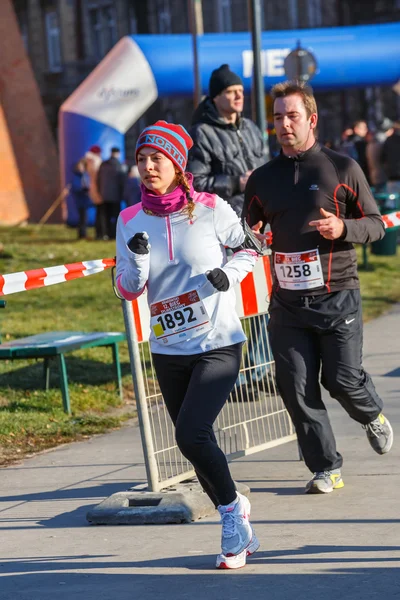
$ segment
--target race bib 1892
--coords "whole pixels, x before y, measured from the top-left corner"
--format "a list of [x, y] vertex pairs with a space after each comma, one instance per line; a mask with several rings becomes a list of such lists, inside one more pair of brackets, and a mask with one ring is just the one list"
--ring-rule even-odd
[[164, 344], [172, 345], [179, 342], [186, 341], [206, 332], [213, 328], [203, 302], [200, 298], [196, 289], [183, 294], [155, 303], [151, 304], [150, 309], [151, 320], [150, 322], [151, 328], [157, 340]]
[[281, 288], [293, 290], [307, 290], [324, 286], [324, 281], [321, 263], [318, 249], [306, 251], [297, 253], [285, 253], [275, 252], [275, 261], [274, 259], [275, 272]]

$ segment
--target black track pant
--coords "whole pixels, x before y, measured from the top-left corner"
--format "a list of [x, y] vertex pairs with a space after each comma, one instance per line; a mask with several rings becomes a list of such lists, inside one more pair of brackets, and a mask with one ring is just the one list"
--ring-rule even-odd
[[163, 397], [170, 416], [175, 426], [176, 442], [183, 455], [192, 463], [202, 487], [216, 506], [229, 504], [236, 498], [236, 488], [231, 476], [225, 455], [218, 445], [213, 430], [213, 424], [224, 405], [235, 383], [239, 371], [242, 353], [242, 343], [240, 343], [199, 354], [191, 355], [172, 355], [152, 354], [153, 362]]
[[270, 341], [276, 365], [277, 384], [286, 407], [293, 421], [306, 465], [313, 472], [341, 468], [342, 456], [337, 452], [335, 440], [325, 405], [322, 400], [319, 379], [331, 396], [336, 399], [353, 419], [362, 424], [367, 424], [377, 417], [382, 408], [382, 403], [369, 376], [362, 367], [362, 340], [363, 332], [360, 291], [356, 290], [346, 290], [318, 296], [293, 298], [288, 291], [280, 291], [274, 294], [271, 302], [269, 327]]

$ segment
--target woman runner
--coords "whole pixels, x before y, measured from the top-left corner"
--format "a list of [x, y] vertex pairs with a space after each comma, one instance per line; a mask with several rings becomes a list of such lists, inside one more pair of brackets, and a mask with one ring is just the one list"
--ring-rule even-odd
[[[141, 202], [120, 212], [117, 229], [117, 287], [126, 300], [136, 299], [146, 288], [151, 317], [150, 342], [153, 362], [164, 401], [175, 428], [176, 442], [183, 455], [192, 463], [201, 485], [220, 513], [222, 525], [221, 551], [216, 560], [217, 568], [235, 569], [246, 565], [246, 558], [258, 549], [259, 543], [250, 524], [250, 501], [237, 492], [224, 454], [217, 444], [213, 424], [224, 405], [237, 379], [245, 336], [235, 309], [234, 285], [240, 282], [253, 268], [258, 254], [250, 247], [239, 219], [231, 207], [217, 195], [195, 192], [192, 186], [192, 174], [184, 172], [192, 139], [182, 125], [158, 121], [140, 134], [136, 148], [136, 158], [141, 180]], [[236, 250], [232, 259], [227, 263], [225, 246]]]

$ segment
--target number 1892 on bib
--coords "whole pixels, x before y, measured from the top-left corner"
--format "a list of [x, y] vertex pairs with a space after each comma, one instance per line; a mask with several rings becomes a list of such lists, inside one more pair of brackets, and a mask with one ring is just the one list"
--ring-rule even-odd
[[200, 298], [196, 289], [177, 296], [155, 303], [150, 306], [151, 320], [151, 327], [156, 339], [164, 344], [169, 345], [188, 340], [201, 334], [211, 329], [211, 323], [203, 302]]

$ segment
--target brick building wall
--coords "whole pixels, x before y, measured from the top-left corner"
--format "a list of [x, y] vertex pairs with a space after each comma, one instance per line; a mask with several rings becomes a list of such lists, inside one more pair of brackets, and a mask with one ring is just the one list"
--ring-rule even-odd
[[[110, 46], [123, 36], [132, 33], [188, 33], [188, 0], [13, 0], [20, 22], [26, 21], [29, 53], [52, 129], [56, 135], [58, 108], [103, 57]], [[262, 0], [264, 30], [300, 29], [310, 27], [325, 27], [366, 22], [400, 20], [400, 0]], [[370, 117], [373, 111], [380, 111], [394, 118], [400, 109], [400, 100], [390, 89], [375, 88], [371, 90], [358, 90], [339, 93], [317, 94], [321, 115], [321, 137], [337, 139], [344, 125], [358, 118]], [[242, 31], [248, 29], [247, 0], [202, 0], [204, 32], [231, 31]], [[160, 117], [179, 121], [188, 127], [193, 109], [191, 98], [169, 98], [158, 100], [126, 135], [127, 158], [132, 158], [137, 134], [142, 127]], [[45, 23], [45, 13], [56, 9], [59, 20], [62, 67], [59, 72], [49, 70], [49, 53]], [[247, 115], [250, 110], [250, 99], [246, 99]]]
[[[43, 108], [38, 87], [20, 35], [11, 0], [1, 0], [0, 5], [0, 170], [1, 174], [0, 185], [0, 223], [16, 224], [29, 218], [36, 223], [56, 199], [60, 191], [57, 151]], [[35, 51], [35, 62], [43, 58], [39, 47]], [[34, 20], [38, 17], [33, 10]], [[40, 39], [35, 35], [33, 39]]]

